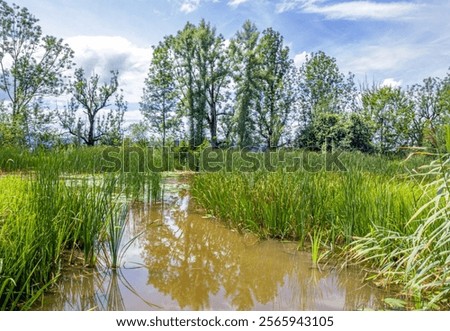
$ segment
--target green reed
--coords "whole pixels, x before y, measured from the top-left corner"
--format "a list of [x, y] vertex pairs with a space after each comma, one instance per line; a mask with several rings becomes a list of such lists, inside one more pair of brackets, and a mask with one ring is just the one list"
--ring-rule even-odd
[[127, 218], [129, 210], [127, 203], [122, 205], [117, 205], [115, 209], [111, 214], [107, 224], [105, 245], [107, 249], [107, 253], [106, 254], [108, 261], [109, 266], [113, 269], [119, 268], [120, 252], [122, 243], [126, 227]]
[[[192, 192], [197, 201], [211, 213], [227, 221], [237, 228], [254, 232], [265, 238], [291, 239], [304, 241], [315, 228], [323, 229], [330, 241], [338, 243], [347, 243], [352, 241], [354, 237], [363, 236], [371, 231], [374, 226], [387, 226], [392, 229], [404, 227], [415, 211], [415, 203], [421, 192], [414, 182], [398, 179], [388, 180], [383, 176], [355, 171], [340, 173], [323, 171], [316, 173], [301, 172], [289, 173], [279, 170], [275, 172], [237, 173], [207, 173], [196, 176], [193, 180]], [[413, 223], [408, 227], [415, 227]]]
[[[0, 310], [13, 309], [28, 309], [58, 278], [61, 266], [70, 261], [73, 250], [82, 250], [85, 266], [95, 267], [104, 240], [113, 240], [111, 248], [113, 262], [111, 266], [116, 266], [118, 262], [117, 254], [120, 244], [123, 226], [109, 229], [109, 238], [107, 234], [112, 220], [120, 222], [126, 217], [117, 212], [119, 206], [126, 205], [130, 199], [123, 199], [123, 192], [127, 190], [132, 191], [129, 187], [136, 184], [121, 171], [104, 175], [72, 175], [68, 169], [64, 158], [59, 159], [49, 154], [40, 154], [32, 172], [25, 174], [0, 176]], [[150, 194], [158, 195], [160, 176], [146, 171], [144, 185], [152, 187]], [[144, 196], [132, 195], [133, 199], [140, 199]]]
[[389, 229], [384, 226], [375, 228], [372, 232], [356, 241], [351, 247], [351, 256], [354, 260], [366, 262], [376, 271], [375, 276], [378, 281], [386, 283], [395, 283], [403, 286], [404, 292], [412, 297], [416, 302], [416, 307], [423, 309], [450, 309], [450, 171], [450, 128], [449, 126], [447, 143], [448, 153], [443, 155], [439, 154], [434, 155], [435, 160], [428, 165], [421, 167], [412, 178], [423, 183], [423, 193], [418, 202], [419, 206], [406, 223], [406, 230], [401, 228]]

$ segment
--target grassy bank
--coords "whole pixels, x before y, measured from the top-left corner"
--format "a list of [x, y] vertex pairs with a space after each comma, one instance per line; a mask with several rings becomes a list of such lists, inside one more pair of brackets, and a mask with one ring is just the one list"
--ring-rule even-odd
[[[232, 171], [228, 172], [204, 173], [193, 179], [192, 192], [199, 204], [210, 213], [227, 222], [235, 228], [256, 233], [263, 238], [274, 238], [298, 240], [303, 248], [306, 241], [316, 263], [322, 252], [344, 252], [351, 262], [359, 262], [370, 269], [378, 280], [383, 280], [385, 284], [398, 284], [404, 287], [404, 293], [417, 301], [417, 307], [430, 309], [449, 308], [450, 279], [449, 270], [450, 263], [449, 214], [449, 156], [432, 156], [412, 158], [405, 162], [358, 155], [342, 155], [346, 170], [318, 168], [316, 172], [300, 167], [294, 171], [281, 164], [272, 171], [264, 169], [253, 172]], [[439, 159], [428, 166], [422, 165], [432, 159]]]
[[71, 262], [73, 251], [82, 252], [83, 264], [87, 267], [94, 267], [101, 252], [106, 252], [102, 258], [113, 268], [117, 267], [121, 235], [126, 218], [126, 206], [129, 200], [156, 198], [159, 193], [160, 175], [155, 173], [132, 171], [128, 173], [118, 172], [100, 176], [71, 176], [63, 175], [64, 164], [53, 159], [41, 160], [41, 164], [31, 173], [18, 175], [5, 175], [0, 177], [0, 310], [28, 309], [43, 292], [57, 280], [62, 264]]
[[323, 171], [316, 173], [301, 172], [289, 173], [280, 170], [274, 172], [260, 172], [244, 174], [236, 172], [228, 173], [213, 173], [203, 174], [195, 177], [192, 190], [193, 194], [201, 205], [206, 207], [208, 211], [236, 227], [254, 232], [265, 238], [275, 238], [297, 240], [303, 242], [315, 231], [320, 230], [330, 244], [348, 243], [355, 237], [365, 235], [378, 225], [392, 230], [404, 227], [417, 208], [416, 203], [421, 193], [419, 187], [412, 182], [401, 179], [389, 180], [382, 176], [354, 171], [340, 173]]

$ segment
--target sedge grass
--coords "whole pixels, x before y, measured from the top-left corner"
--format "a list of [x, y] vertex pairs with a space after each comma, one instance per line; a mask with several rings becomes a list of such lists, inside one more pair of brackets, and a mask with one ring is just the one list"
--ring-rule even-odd
[[310, 173], [305, 172], [289, 173], [280, 171], [274, 172], [240, 173], [205, 173], [193, 178], [192, 192], [198, 202], [210, 212], [237, 228], [254, 232], [265, 238], [291, 239], [305, 241], [316, 228], [322, 229], [328, 241], [335, 243], [348, 243], [355, 237], [364, 236], [376, 226], [385, 226], [391, 229], [398, 229], [406, 226], [412, 229], [418, 225], [408, 223], [409, 218], [414, 214], [420, 190], [413, 181], [396, 180], [386, 181], [384, 176], [354, 171], [347, 173], [326, 172]]
[[[0, 259], [2, 267], [0, 273], [0, 310], [8, 310], [29, 309], [45, 290], [51, 286], [58, 278], [65, 253], [75, 250], [81, 250], [84, 254], [84, 265], [92, 267], [96, 266], [98, 255], [106, 235], [109, 220], [115, 219], [121, 194], [130, 184], [126, 179], [121, 181], [126, 175], [122, 172], [109, 174], [102, 176], [80, 176], [73, 178], [66, 175], [61, 177], [64, 166], [64, 161], [43, 154], [40, 164], [36, 165], [34, 171], [27, 174], [4, 175], [0, 176]], [[112, 266], [116, 266], [118, 262], [117, 253], [120, 245], [122, 229], [113, 227], [111, 234], [114, 242], [111, 248]], [[158, 184], [160, 179], [159, 174], [154, 180], [152, 173], [147, 172], [145, 185], [152, 185], [151, 194], [159, 192]], [[123, 214], [119, 216], [120, 220], [124, 218]]]
[[414, 178], [420, 177], [426, 179], [423, 188], [423, 194], [419, 202], [419, 207], [406, 223], [410, 230], [405, 232], [400, 229], [389, 230], [384, 227], [375, 228], [372, 232], [356, 241], [351, 247], [351, 252], [353, 259], [367, 263], [376, 271], [375, 276], [379, 281], [403, 285], [404, 292], [412, 297], [416, 303], [416, 307], [423, 309], [450, 309], [450, 303], [450, 146], [450, 127], [447, 128], [448, 138], [447, 142], [448, 154], [435, 154], [435, 160], [428, 165], [421, 168]]
[[[339, 247], [354, 261], [369, 267], [374, 274], [372, 278], [383, 284], [395, 284], [403, 286], [405, 295], [412, 298], [415, 303], [414, 308], [437, 309], [448, 309], [450, 305], [450, 174], [450, 154], [432, 156], [429, 152], [425, 159], [422, 154], [414, 163], [418, 168], [414, 175], [408, 175], [408, 171], [396, 170], [403, 166], [402, 162], [393, 161], [396, 165], [383, 165], [382, 170], [369, 171], [368, 165], [360, 161], [343, 172], [329, 171], [308, 172], [304, 171], [288, 172], [281, 167], [275, 171], [202, 173], [193, 179], [192, 192], [197, 201], [209, 213], [216, 216], [243, 231], [253, 231], [263, 238], [297, 239], [301, 248], [305, 241], [310, 241], [313, 265], [320, 260], [320, 242], [328, 242], [330, 248]], [[436, 159], [428, 165], [422, 165], [424, 160]], [[392, 161], [383, 160], [388, 164]]]

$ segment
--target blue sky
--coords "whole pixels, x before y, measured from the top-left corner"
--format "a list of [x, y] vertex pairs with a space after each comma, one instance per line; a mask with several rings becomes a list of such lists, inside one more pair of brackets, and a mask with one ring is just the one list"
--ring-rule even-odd
[[44, 33], [64, 38], [76, 51], [76, 64], [105, 75], [112, 69], [118, 69], [126, 98], [132, 105], [139, 101], [142, 89], [142, 84], [147, 72], [151, 57], [151, 46], [159, 42], [165, 35], [174, 34], [184, 26], [187, 21], [197, 23], [203, 18], [212, 23], [225, 38], [231, 38], [247, 18], [255, 22], [260, 30], [271, 27], [281, 32], [291, 50], [291, 55], [299, 65], [307, 53], [320, 50], [336, 58], [342, 73], [353, 72], [358, 82], [400, 84], [404, 86], [421, 82], [423, 78], [430, 76], [445, 76], [450, 65], [450, 2], [446, 0], [419, 0], [407, 1], [373, 0], [362, 1], [344, 0], [125, 0], [15, 0], [16, 5], [26, 7], [39, 19]]

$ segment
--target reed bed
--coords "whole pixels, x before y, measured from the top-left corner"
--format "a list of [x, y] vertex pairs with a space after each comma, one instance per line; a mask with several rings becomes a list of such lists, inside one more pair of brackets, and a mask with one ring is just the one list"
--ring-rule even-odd
[[389, 229], [385, 227], [377, 227], [365, 236], [355, 241], [350, 247], [350, 256], [356, 261], [368, 264], [377, 271], [374, 278], [383, 284], [401, 284], [404, 288], [404, 292], [413, 299], [417, 308], [426, 309], [450, 309], [450, 126], [448, 132], [448, 147], [449, 154], [435, 155], [436, 160], [426, 166], [422, 166], [414, 177], [422, 183], [424, 193], [418, 203], [418, 208], [406, 223], [406, 229]]
[[232, 226], [257, 233], [264, 238], [275, 238], [297, 240], [304, 242], [315, 230], [320, 228], [329, 243], [348, 243], [355, 237], [364, 236], [377, 226], [395, 229], [407, 227], [412, 229], [417, 226], [413, 223], [406, 225], [416, 209], [416, 203], [421, 194], [420, 188], [414, 182], [398, 179], [388, 181], [382, 176], [354, 171], [341, 173], [334, 172], [302, 173], [289, 173], [279, 170], [275, 172], [261, 172], [244, 174], [236, 172], [205, 173], [195, 177], [193, 181], [192, 192], [198, 202], [214, 215], [229, 222]]
[[[403, 162], [398, 160], [379, 159], [368, 156], [342, 155], [345, 171], [328, 170], [311, 171], [287, 169], [283, 163], [271, 171], [264, 169], [253, 172], [244, 172], [235, 170], [201, 174], [193, 178], [192, 192], [196, 200], [207, 212], [228, 223], [235, 228], [256, 233], [262, 238], [277, 238], [285, 240], [297, 240], [301, 248], [310, 247], [315, 267], [325, 253], [339, 252], [339, 257], [345, 256], [345, 263], [357, 263], [371, 271], [370, 276], [384, 286], [396, 284], [404, 288], [402, 295], [414, 301], [416, 309], [449, 309], [450, 305], [450, 155], [422, 154]], [[407, 306], [407, 301], [401, 301], [402, 306]]]
[[[74, 176], [66, 173], [65, 160], [60, 160], [49, 155], [40, 155], [40, 163], [35, 165], [33, 172], [0, 176], [0, 310], [8, 310], [29, 309], [47, 288], [51, 286], [58, 278], [62, 264], [71, 262], [75, 255], [73, 251], [82, 251], [83, 263], [86, 267], [95, 267], [100, 253], [105, 251], [113, 269], [119, 267], [119, 252], [121, 248], [124, 228], [127, 216], [124, 212], [128, 203], [133, 200], [154, 199], [153, 194], [158, 194], [159, 190], [160, 175], [148, 171], [143, 174], [138, 189], [134, 188], [136, 184], [130, 178], [130, 174], [122, 171], [101, 175], [90, 175]], [[131, 169], [135, 174], [139, 171]]]

